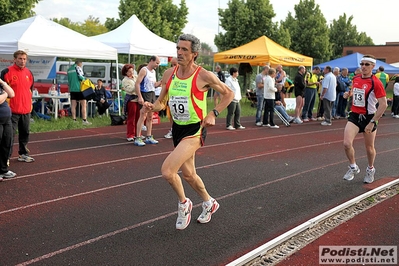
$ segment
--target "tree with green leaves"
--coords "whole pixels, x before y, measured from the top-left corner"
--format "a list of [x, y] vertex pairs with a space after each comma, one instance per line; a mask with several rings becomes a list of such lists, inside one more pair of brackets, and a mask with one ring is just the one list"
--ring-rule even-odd
[[222, 32], [215, 36], [215, 45], [218, 47], [219, 51], [223, 51], [243, 45], [264, 35], [277, 42], [287, 38], [288, 31], [284, 31], [281, 35], [279, 32], [278, 25], [271, 20], [276, 16], [269, 0], [232, 0], [228, 2], [228, 6], [225, 10], [219, 8], [218, 12], [220, 19], [220, 25], [225, 32]]
[[187, 22], [188, 9], [185, 0], [181, 0], [179, 7], [174, 4], [172, 0], [156, 0], [148, 1], [126, 0], [120, 0], [119, 11], [119, 19], [111, 18], [106, 18], [105, 26], [111, 31], [121, 25], [133, 15], [136, 15], [141, 22], [150, 30], [157, 35], [174, 42], [178, 39], [176, 38], [183, 33], [182, 31]]
[[291, 50], [323, 61], [329, 60], [331, 56], [331, 48], [329, 36], [329, 29], [327, 25], [326, 20], [317, 3], [316, 5], [314, 0], [300, 0], [300, 2], [294, 6], [295, 14], [295, 18], [289, 13], [283, 25], [289, 30], [291, 37]]
[[68, 18], [59, 18], [61, 19], [54, 18], [51, 20], [66, 27], [82, 34], [86, 36], [93, 36], [108, 32], [108, 29], [100, 22], [99, 18], [96, 18], [90, 15], [83, 23], [77, 22], [73, 22]]
[[35, 15], [34, 11], [33, 13], [33, 8], [42, 0], [0, 0], [0, 25], [2, 25], [17, 21], [19, 20], [28, 18]]
[[334, 59], [342, 56], [343, 47], [346, 46], [371, 45], [373, 45], [373, 40], [364, 33], [358, 33], [356, 25], [352, 25], [353, 16], [348, 17], [345, 13], [337, 19], [339, 20], [334, 19], [330, 27], [329, 35], [332, 46], [332, 58]]

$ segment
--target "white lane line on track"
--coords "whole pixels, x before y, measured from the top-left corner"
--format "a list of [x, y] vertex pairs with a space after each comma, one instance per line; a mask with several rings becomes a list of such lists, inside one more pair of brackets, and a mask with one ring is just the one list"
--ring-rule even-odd
[[[34, 154], [29, 154], [33, 157], [36, 157], [55, 154], [74, 152], [77, 151], [95, 149], [100, 148], [104, 148], [123, 145], [133, 145], [133, 144], [125, 141], [120, 143], [119, 143], [94, 146], [79, 148], [64, 150], [60, 150], [51, 152]], [[238, 141], [228, 142], [218, 144], [206, 145], [200, 148], [203, 149], [234, 144], [243, 143], [254, 141], [264, 140], [292, 136], [291, 134], [284, 134], [286, 135], [281, 135], [262, 137], [263, 138], [250, 139], [246, 139]], [[332, 131], [330, 130], [320, 130], [318, 131], [312, 131], [300, 133], [297, 133], [296, 136], [303, 135], [318, 133], [321, 133], [327, 131]], [[10, 159], [15, 159], [18, 157], [14, 157]], [[227, 133], [224, 130], [223, 133]], [[171, 153], [171, 150], [167, 151]], [[133, 159], [137, 157], [134, 157], [130, 159]], [[340, 129], [334, 129], [337, 130], [342, 130]], [[159, 154], [154, 154], [157, 155]]]
[[[0, 215], [29, 208], [31, 208], [59, 201], [82, 196], [96, 193], [108, 190], [126, 186], [155, 179], [161, 177], [161, 174], [156, 176], [150, 177], [138, 180], [120, 184], [90, 191], [80, 193], [45, 201], [27, 205], [14, 208], [6, 210], [0, 212]], [[232, 163], [239, 161], [247, 160], [255, 158], [287, 152], [290, 152], [303, 149], [308, 149], [312, 147], [316, 147], [326, 145], [325, 143], [318, 143], [320, 144], [308, 145], [294, 148], [284, 149], [262, 153], [257, 154], [224, 161], [206, 165], [202, 166], [196, 167], [197, 170]], [[77, 168], [91, 167], [99, 165], [103, 165], [106, 163], [113, 163], [123, 161], [131, 160], [133, 158], [125, 158], [123, 159], [81, 166], [67, 168], [44, 172], [18, 177], [22, 178], [57, 172], [72, 170], [79, 169]], [[320, 169], [325, 167], [323, 167], [305, 170], [304, 173], [305, 173]], [[380, 152], [378, 154], [399, 150], [399, 148], [389, 150]], [[134, 158], [143, 158], [153, 156], [153, 154], [148, 155], [133, 157]], [[347, 161], [343, 160], [337, 162], [331, 165], [340, 164]], [[169, 154], [168, 150], [167, 152], [159, 153], [156, 155]], [[341, 142], [341, 140], [332, 142], [328, 142], [331, 144]], [[16, 178], [9, 180], [5, 181], [7, 182], [17, 179]], [[358, 159], [366, 157], [367, 156], [362, 156]], [[249, 189], [239, 190], [242, 191], [246, 191]], [[290, 179], [293, 176], [289, 176]], [[285, 180], [285, 178], [280, 180]], [[259, 186], [263, 186], [262, 184]], [[293, 175], [296, 176], [297, 174]]]
[[[32, 264], [52, 257], [69, 251], [74, 250], [87, 245], [97, 242], [103, 239], [117, 235], [139, 227], [145, 225], [170, 217], [176, 214], [178, 212], [174, 212], [168, 213], [158, 217], [148, 220], [126, 227], [119, 229], [79, 243], [57, 250], [24, 262], [16, 265], [19, 266], [23, 266]], [[300, 176], [313, 171], [317, 171], [321, 169], [337, 165], [347, 161], [348, 160], [343, 160], [336, 162], [332, 163], [311, 169], [310, 169], [274, 180], [270, 181], [254, 186], [224, 195], [216, 198], [217, 200], [221, 200], [227, 198], [250, 191], [256, 189], [279, 182], [295, 177]], [[229, 162], [253, 158], [255, 157], [264, 156], [259, 154], [259, 155], [252, 156], [249, 158], [242, 158], [234, 160], [230, 160]], [[381, 152], [380, 154], [399, 150], [399, 148]], [[222, 163], [218, 163], [210, 165], [200, 167], [203, 168], [215, 165], [224, 164]], [[196, 208], [202, 205], [201, 203], [192, 207]], [[161, 176], [156, 176], [146, 179], [153, 179]], [[119, 187], [123, 185], [122, 184], [114, 187]], [[361, 156], [360, 158], [364, 158], [367, 156]], [[281, 151], [277, 151], [273, 153], [278, 153]], [[129, 183], [137, 183], [138, 181], [134, 182]], [[83, 194], [90, 194], [88, 193], [80, 193]], [[105, 188], [100, 190], [107, 190]], [[67, 198], [71, 198], [71, 196]]]

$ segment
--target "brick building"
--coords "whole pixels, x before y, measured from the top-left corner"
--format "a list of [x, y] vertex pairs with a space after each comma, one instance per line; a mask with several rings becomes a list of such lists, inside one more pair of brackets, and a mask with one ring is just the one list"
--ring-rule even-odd
[[390, 64], [399, 62], [399, 42], [387, 42], [386, 45], [378, 45], [350, 46], [346, 46], [343, 48], [343, 52], [342, 56], [345, 56], [357, 52], [363, 54], [369, 54], [373, 55], [379, 60], [387, 63]]

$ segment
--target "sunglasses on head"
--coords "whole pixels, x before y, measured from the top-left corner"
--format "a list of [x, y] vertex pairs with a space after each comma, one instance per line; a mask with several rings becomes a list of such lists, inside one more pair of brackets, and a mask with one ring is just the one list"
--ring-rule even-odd
[[368, 63], [360, 63], [360, 66], [366, 65], [364, 66], [370, 66], [372, 64]]

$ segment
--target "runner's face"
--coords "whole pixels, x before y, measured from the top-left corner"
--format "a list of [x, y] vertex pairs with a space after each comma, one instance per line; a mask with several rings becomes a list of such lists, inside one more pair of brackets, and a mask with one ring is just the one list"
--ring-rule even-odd
[[195, 57], [199, 53], [195, 53], [191, 51], [191, 42], [189, 41], [184, 41], [180, 40], [177, 45], [177, 53], [178, 63], [181, 65], [188, 65], [188, 63], [193, 62]]
[[26, 66], [27, 56], [25, 54], [21, 54], [17, 56], [18, 57], [14, 59], [15, 64], [19, 67], [22, 68], [23, 68]]
[[364, 75], [370, 75], [372, 73], [372, 69], [373, 69], [375, 65], [368, 61], [364, 60], [362, 60], [360, 64], [362, 73]]

